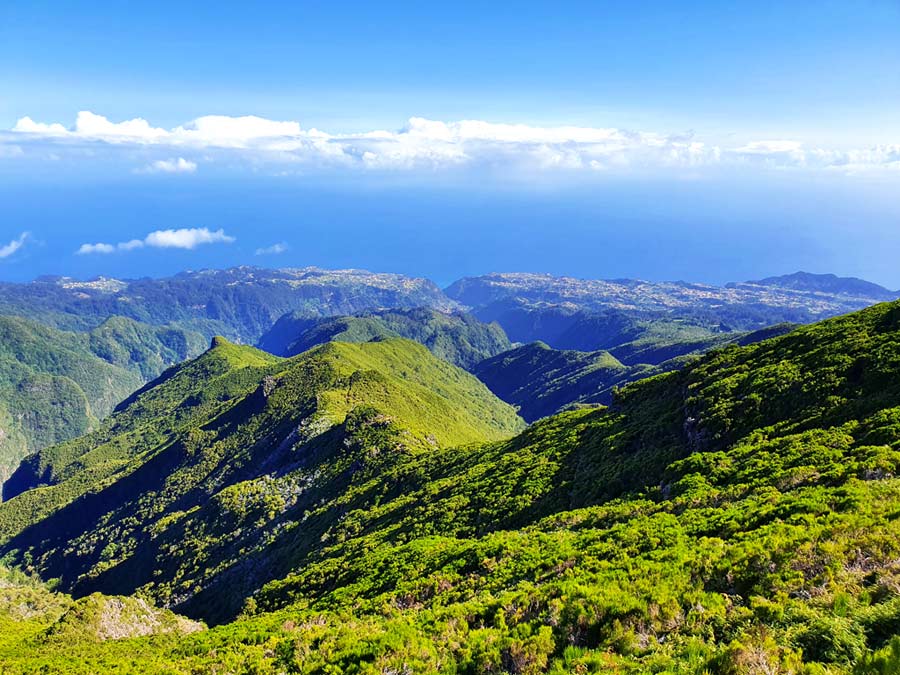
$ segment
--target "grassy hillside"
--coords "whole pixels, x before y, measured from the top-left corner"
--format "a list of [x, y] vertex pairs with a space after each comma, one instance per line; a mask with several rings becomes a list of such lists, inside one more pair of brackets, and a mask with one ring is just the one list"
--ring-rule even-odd
[[[565, 413], [540, 421], [514, 438], [463, 447], [427, 442], [406, 450], [405, 434], [386, 414], [358, 404], [340, 426], [332, 447], [326, 441], [329, 430], [281, 453], [274, 445], [245, 461], [247, 437], [232, 445], [248, 418], [263, 432], [269, 407], [297, 410], [314, 372], [315, 380], [341, 383], [339, 399], [354, 396], [347, 374], [378, 359], [386, 382], [365, 379], [366, 396], [380, 386], [390, 400], [389, 378], [411, 374], [412, 363], [402, 357], [409, 344], [329, 345], [287, 362], [221, 344], [228, 350], [184, 367], [194, 377], [206, 371], [209, 381], [199, 399], [176, 371], [113, 418], [129, 439], [142, 418], [164, 401], [187, 396], [166, 415], [189, 426], [192, 410], [205, 409], [203, 426], [192, 426], [195, 443], [165, 438], [178, 460], [205, 471], [207, 487], [170, 499], [190, 475], [179, 468], [155, 491], [132, 492], [148, 477], [130, 484], [131, 501], [143, 509], [94, 520], [82, 499], [77, 512], [89, 528], [82, 535], [64, 531], [75, 517], [13, 526], [13, 513], [35, 512], [47, 498], [86, 469], [72, 469], [77, 453], [56, 450], [48, 474], [65, 478], [55, 486], [26, 492], [0, 508], [9, 558], [81, 592], [94, 590], [89, 582], [134, 578], [137, 558], [160, 572], [142, 591], [170, 601], [198, 586], [195, 567], [229, 580], [228, 588], [242, 594], [239, 580], [258, 575], [242, 588], [262, 586], [246, 600], [236, 622], [168, 641], [135, 640], [130, 653], [141, 653], [140, 672], [296, 672], [296, 673], [646, 673], [711, 674], [882, 675], [900, 668], [900, 303], [881, 305], [748, 346], [726, 346], [686, 366], [624, 388], [610, 408]], [[100, 664], [136, 673], [139, 668], [114, 644], [73, 639], [65, 647], [29, 650], [26, 642], [7, 642], [3, 666], [10, 672], [33, 672], [39, 666], [86, 673]], [[222, 594], [197, 592], [188, 604], [196, 612], [213, 613]], [[266, 472], [266, 480], [236, 483], [228, 475], [243, 466]], [[104, 570], [79, 565], [116, 541]], [[334, 488], [334, 502], [321, 503], [322, 477]], [[148, 525], [152, 528], [150, 547], [133, 534]], [[411, 380], [428, 383], [435, 376], [421, 369]], [[254, 396], [234, 395], [262, 380]], [[230, 560], [220, 552], [231, 546], [240, 553]], [[421, 347], [414, 363], [427, 361], [429, 354]], [[110, 503], [111, 493], [98, 492], [97, 502]], [[384, 354], [369, 352], [373, 346], [388, 345]], [[120, 457], [134, 450], [122, 440]]]
[[169, 326], [156, 326], [145, 324], [119, 316], [113, 316], [87, 334], [87, 345], [91, 352], [111, 364], [139, 373], [144, 382], [153, 379], [169, 366], [202, 353], [208, 342], [200, 333]]
[[373, 312], [352, 316], [312, 320], [296, 313], [284, 315], [260, 341], [257, 346], [272, 353], [284, 356], [292, 356], [329, 341], [362, 342], [400, 337], [407, 338], [423, 344], [438, 357], [469, 370], [478, 362], [507, 350], [512, 346], [502, 329], [496, 324], [484, 324], [470, 315], [458, 313], [450, 314], [424, 308], [409, 310], [397, 310]]
[[111, 594], [140, 593], [195, 615], [217, 620], [232, 616], [250, 593], [269, 579], [289, 571], [320, 545], [321, 534], [345, 516], [347, 491], [387, 467], [423, 452], [511, 436], [524, 426], [511, 407], [495, 398], [475, 377], [433, 356], [422, 346], [405, 339], [363, 344], [329, 343], [287, 361], [219, 338], [202, 357], [166, 372], [156, 384], [138, 393], [94, 433], [29, 457], [3, 487], [7, 501], [0, 506], [0, 541], [14, 563], [27, 564], [47, 578], [60, 578], [61, 587], [80, 594], [98, 590]]
[[[666, 343], [672, 335], [667, 331], [660, 331], [657, 326], [636, 340], [616, 347], [611, 352], [603, 351], [589, 352], [553, 349], [540, 342], [520, 346], [479, 362], [472, 371], [500, 398], [517, 407], [523, 418], [530, 422], [578, 405], [610, 405], [616, 388], [634, 381], [679, 368], [698, 356], [693, 342]], [[724, 334], [701, 341], [702, 347], [720, 347], [731, 344], [746, 345], [786, 333], [794, 326], [783, 324], [751, 333]], [[635, 362], [640, 357], [649, 358], [649, 363]], [[664, 356], [670, 356], [667, 361], [656, 362]], [[617, 355], [627, 360], [627, 365], [619, 360]]]
[[[553, 414], [570, 405], [583, 403], [610, 404], [613, 388], [619, 384], [636, 379], [637, 370], [626, 366], [606, 351], [586, 352], [552, 349], [544, 343], [536, 342], [516, 348], [480, 362], [473, 371], [498, 397], [516, 406], [523, 419], [530, 422]], [[652, 374], [650, 367], [644, 367], [639, 372]]]
[[201, 335], [178, 329], [147, 326], [121, 317], [114, 317], [88, 333], [71, 333], [57, 330], [22, 318], [0, 316], [0, 483], [8, 476], [20, 459], [29, 453], [85, 433], [96, 426], [98, 419], [107, 416], [116, 404], [140, 386], [146, 380], [159, 374], [166, 366], [203, 351]]
[[[38, 581], [19, 572], [0, 566], [0, 667], [5, 673], [6, 663], [21, 660], [23, 647], [33, 654], [57, 651], [73, 643], [92, 644], [96, 647], [108, 641], [116, 641], [120, 656], [126, 656], [132, 638], [143, 636], [166, 636], [172, 638], [206, 629], [203, 624], [185, 619], [170, 612], [153, 607], [143, 600], [126, 597], [112, 597], [96, 594], [76, 600], [63, 594], [54, 592]], [[136, 659], [131, 662], [137, 665], [140, 661]]]

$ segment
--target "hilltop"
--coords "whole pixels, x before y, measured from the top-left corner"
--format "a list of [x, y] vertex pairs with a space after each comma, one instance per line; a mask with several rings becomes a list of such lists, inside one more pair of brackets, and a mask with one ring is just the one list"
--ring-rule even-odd
[[151, 606], [144, 600], [127, 597], [112, 597], [95, 594], [76, 600], [64, 594], [53, 591], [35, 579], [0, 565], [0, 653], [24, 641], [35, 651], [57, 649], [73, 642], [101, 643], [145, 636], [178, 636], [205, 630], [204, 625]]
[[839, 277], [833, 274], [814, 274], [800, 271], [792, 274], [770, 277], [755, 281], [748, 281], [741, 284], [729, 284], [728, 287], [737, 287], [768, 286], [817, 293], [840, 295], [862, 298], [871, 298], [883, 301], [889, 301], [897, 298], [900, 293], [892, 291], [877, 284], [853, 277]]
[[329, 343], [288, 360], [217, 338], [205, 354], [173, 369], [125, 402], [96, 432], [30, 456], [4, 486], [4, 503], [0, 505], [0, 544], [17, 565], [29, 561], [44, 578], [59, 577], [62, 589], [77, 593], [140, 594], [207, 620], [233, 617], [247, 596], [264, 582], [295, 567], [318, 546], [322, 534], [342, 519], [353, 501], [349, 496], [386, 467], [421, 453], [511, 436], [524, 425], [511, 408], [496, 398], [473, 376], [432, 356], [423, 346], [403, 339], [361, 344]]
[[427, 308], [409, 310], [387, 310], [342, 317], [311, 319], [295, 312], [283, 315], [258, 343], [259, 348], [281, 356], [293, 356], [328, 341], [363, 342], [401, 337], [414, 340], [424, 345], [438, 357], [470, 371], [479, 361], [510, 349], [512, 345], [503, 330], [496, 324], [483, 324], [472, 316], [458, 312], [450, 314]]

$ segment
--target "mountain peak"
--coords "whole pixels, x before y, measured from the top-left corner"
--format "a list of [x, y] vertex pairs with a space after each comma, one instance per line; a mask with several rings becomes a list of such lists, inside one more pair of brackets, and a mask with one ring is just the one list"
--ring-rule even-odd
[[745, 282], [747, 285], [767, 286], [800, 291], [825, 293], [868, 298], [879, 300], [892, 300], [897, 298], [899, 294], [875, 283], [854, 277], [840, 277], [831, 273], [819, 274], [802, 271]]
[[216, 335], [211, 339], [210, 349], [214, 349], [229, 346], [234, 344], [222, 336]]

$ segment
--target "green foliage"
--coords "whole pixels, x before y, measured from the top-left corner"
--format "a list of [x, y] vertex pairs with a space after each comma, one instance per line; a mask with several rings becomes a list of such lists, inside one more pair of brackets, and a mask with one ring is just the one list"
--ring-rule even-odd
[[[638, 380], [682, 367], [696, 357], [698, 352], [731, 344], [746, 345], [786, 333], [789, 326], [777, 326], [753, 333], [696, 334], [697, 329], [675, 322], [644, 322], [637, 339], [626, 333], [616, 338], [609, 336], [610, 344], [616, 339], [632, 340], [621, 344], [612, 344], [611, 351], [588, 352], [553, 349], [541, 342], [524, 345], [479, 362], [472, 371], [500, 398], [516, 406], [526, 421], [532, 421], [563, 410], [584, 405], [609, 405], [617, 388]], [[638, 358], [648, 360], [643, 363], [637, 362]]]
[[96, 427], [98, 419], [107, 416], [116, 404], [140, 386], [145, 380], [156, 376], [168, 365], [200, 353], [204, 346], [200, 335], [177, 329], [146, 326], [122, 317], [113, 317], [89, 333], [68, 333], [17, 317], [0, 317], [0, 482], [6, 479], [19, 461], [30, 452], [79, 436]]
[[156, 609], [142, 599], [126, 597], [109, 597], [96, 593], [72, 602], [58, 619], [39, 635], [36, 643], [66, 645], [74, 641], [89, 640], [96, 642], [140, 636], [174, 633], [190, 633], [205, 629], [202, 624], [185, 619], [169, 611]]
[[[0, 505], [0, 524], [8, 559], [81, 594], [100, 589], [112, 593], [145, 578], [138, 594], [223, 623], [204, 632], [96, 642], [86, 635], [34, 650], [29, 639], [47, 629], [50, 617], [0, 642], [0, 661], [8, 673], [49, 672], [439, 673], [608, 673], [862, 675], [895, 672], [900, 650], [900, 391], [900, 305], [895, 302], [818, 324], [752, 346], [721, 348], [678, 370], [624, 387], [609, 408], [572, 411], [542, 420], [511, 439], [499, 408], [480, 396], [470, 377], [407, 341], [324, 345], [286, 362], [223, 342], [139, 395], [82, 445], [56, 446], [39, 462], [52, 483]], [[16, 525], [16, 513], [35, 513], [71, 486], [83, 486], [58, 510]], [[460, 446], [478, 419], [492, 441]], [[79, 480], [107, 465], [105, 487]], [[464, 422], [447, 411], [458, 406], [481, 411]], [[243, 601], [241, 617], [229, 612], [228, 595]]]
[[169, 326], [153, 326], [141, 323], [119, 316], [113, 316], [96, 328], [88, 333], [88, 344], [91, 352], [111, 364], [138, 372], [145, 381], [154, 378], [171, 365], [202, 353], [207, 345], [206, 339], [199, 333]]
[[479, 361], [510, 349], [512, 345], [498, 324], [484, 324], [468, 314], [458, 313], [449, 314], [426, 308], [372, 312], [351, 316], [313, 320], [297, 313], [291, 313], [280, 318], [269, 332], [260, 339], [259, 346], [267, 351], [284, 356], [293, 356], [328, 341], [363, 342], [401, 337], [413, 340], [426, 346], [434, 355], [470, 371]]
[[900, 636], [891, 639], [890, 643], [885, 647], [873, 653], [868, 653], [862, 657], [853, 670], [853, 675], [889, 675], [900, 672]]
[[[585, 403], [610, 404], [614, 387], [634, 379], [637, 370], [625, 366], [606, 351], [586, 352], [555, 350], [540, 341], [516, 348], [480, 362], [473, 371], [499, 398], [517, 406], [522, 417], [529, 422], [555, 413], [568, 406]], [[640, 367], [640, 373], [646, 373], [647, 367]]]
[[378, 473], [411, 457], [443, 448], [511, 436], [524, 425], [519, 418], [471, 375], [431, 355], [423, 346], [404, 340], [359, 344], [329, 343], [288, 361], [217, 338], [203, 356], [166, 372], [155, 385], [139, 392], [93, 434], [50, 448], [27, 459], [7, 485], [12, 499], [0, 506], [0, 537], [11, 560], [49, 577], [59, 577], [64, 588], [82, 592], [130, 593], [140, 588], [146, 596], [219, 620], [235, 615], [249, 593], [267, 580], [246, 573], [236, 564], [258, 559], [254, 575], [285, 573], [321, 543], [296, 527], [301, 516], [320, 536], [343, 519], [356, 486], [369, 484]]

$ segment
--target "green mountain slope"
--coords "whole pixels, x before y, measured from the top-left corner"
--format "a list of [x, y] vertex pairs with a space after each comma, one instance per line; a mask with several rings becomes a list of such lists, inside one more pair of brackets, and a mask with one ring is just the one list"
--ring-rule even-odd
[[[853, 663], [891, 662], [890, 637], [900, 631], [900, 593], [896, 587], [900, 500], [900, 379], [900, 305], [893, 304], [814, 326], [757, 345], [725, 349], [679, 371], [628, 387], [611, 410], [568, 413], [540, 422], [513, 441], [463, 453], [450, 451], [424, 458], [404, 473], [394, 498], [344, 524], [349, 532], [364, 533], [324, 550], [319, 562], [267, 587], [256, 599], [257, 611], [336, 612], [352, 605], [358, 617], [377, 617], [381, 606], [399, 608], [369, 627], [373, 642], [399, 624], [414, 626], [415, 640], [402, 647], [385, 645], [379, 650], [396, 668], [432, 648], [430, 664], [451, 660], [463, 670], [671, 672], [849, 672]], [[317, 658], [302, 651], [302, 641], [290, 638], [290, 662], [312, 672]], [[340, 637], [324, 641], [340, 650]]]
[[[745, 345], [787, 333], [793, 326], [788, 323], [749, 333], [723, 334], [697, 342], [683, 341], [668, 342], [672, 333], [659, 327], [651, 328], [637, 340], [616, 347], [610, 352], [602, 351], [589, 352], [553, 349], [540, 342], [520, 346], [479, 362], [472, 370], [498, 397], [517, 407], [523, 418], [530, 422], [577, 405], [610, 405], [615, 389], [631, 382], [682, 367], [700, 352], [730, 344]], [[649, 363], [635, 362], [640, 357], [649, 358]], [[655, 359], [665, 357], [669, 359], [659, 362]], [[626, 359], [626, 363], [621, 362], [616, 356]]]
[[5, 501], [0, 507], [0, 542], [18, 565], [29, 559], [45, 578], [60, 578], [62, 588], [81, 594], [98, 590], [111, 594], [140, 593], [198, 616], [219, 620], [233, 615], [253, 590], [291, 569], [319, 546], [322, 533], [346, 515], [345, 495], [352, 486], [372, 479], [382, 468], [423, 452], [511, 436], [524, 426], [520, 419], [473, 376], [433, 356], [421, 345], [404, 339], [362, 344], [330, 343], [287, 361], [219, 338], [204, 355], [164, 374], [157, 383], [136, 394], [94, 433], [29, 457], [4, 486]]
[[208, 343], [200, 333], [171, 326], [153, 326], [119, 316], [113, 316], [94, 329], [87, 333], [87, 345], [91, 352], [111, 364], [139, 373], [145, 382], [153, 379], [170, 366], [202, 353]]
[[401, 337], [422, 343], [438, 357], [469, 370], [478, 362], [507, 350], [512, 346], [502, 329], [496, 324], [483, 324], [472, 316], [459, 313], [449, 314], [426, 308], [373, 312], [352, 316], [315, 320], [293, 313], [281, 317], [269, 332], [260, 339], [258, 347], [282, 356], [293, 356], [328, 341], [361, 342]]
[[611, 309], [597, 312], [583, 310], [572, 304], [535, 303], [518, 298], [501, 300], [473, 311], [473, 315], [483, 321], [498, 322], [512, 341], [526, 343], [541, 341], [555, 348], [585, 351], [610, 350], [619, 346], [641, 341], [648, 345], [652, 340], [661, 347], [682, 343], [690, 343], [688, 350], [701, 349], [730, 330], [722, 331], [716, 322], [694, 322], [666, 315], [655, 315]]
[[[85, 594], [102, 581], [110, 592], [143, 569], [160, 571], [141, 591], [207, 615], [219, 613], [222, 592], [204, 594], [199, 574], [216, 574], [237, 596], [258, 585], [236, 622], [170, 641], [137, 640], [140, 669], [119, 652], [82, 639], [36, 652], [13, 640], [0, 653], [8, 672], [31, 672], [44, 665], [66, 672], [90, 672], [97, 662], [126, 672], [469, 673], [613, 673], [871, 675], [897, 672], [900, 658], [900, 302], [815, 324], [758, 344], [722, 348], [674, 371], [627, 386], [608, 409], [572, 411], [540, 421], [514, 438], [473, 445], [433, 444], [419, 436], [436, 416], [408, 408], [386, 424], [386, 407], [403, 401], [388, 383], [363, 378], [366, 399], [381, 390], [381, 412], [353, 402], [352, 371], [388, 359], [380, 374], [449, 388], [430, 371], [428, 351], [411, 343], [330, 344], [285, 362], [224, 343], [148, 390], [113, 418], [119, 441], [97, 454], [99, 435], [76, 453], [71, 445], [52, 448], [43, 464], [52, 486], [31, 490], [0, 506], [5, 556]], [[120, 501], [104, 487], [43, 518], [45, 506], [87, 471], [107, 470], [124, 481], [135, 438], [150, 434], [172, 452], [172, 466], [145, 454], [141, 466], [156, 460], [166, 483], [151, 488], [147, 473], [122, 487]], [[325, 405], [351, 411], [343, 422], [294, 447], [298, 454], [261, 442], [257, 454], [247, 442], [265, 437], [275, 410], [300, 410], [311, 388]], [[330, 481], [335, 500], [321, 503], [321, 480]], [[132, 506], [98, 518], [93, 514], [123, 501]], [[242, 470], [267, 478], [234, 482]], [[187, 380], [205, 377], [201, 396]], [[397, 449], [409, 437], [420, 439], [411, 450]], [[149, 545], [134, 534], [152, 527]], [[421, 427], [404, 435], [399, 420]]]
[[[570, 405], [584, 403], [607, 404], [611, 402], [613, 389], [616, 385], [636, 379], [636, 369], [625, 366], [607, 351], [581, 352], [570, 350], [555, 350], [540, 341], [516, 348], [480, 362], [473, 371], [498, 397], [516, 406], [524, 420], [533, 421], [553, 414]], [[640, 371], [652, 374], [651, 367], [645, 367]]]
[[208, 339], [218, 334], [246, 343], [255, 343], [285, 312], [298, 311], [310, 317], [344, 315], [372, 309], [428, 307], [449, 311], [456, 306], [431, 281], [394, 274], [382, 274], [359, 270], [325, 270], [317, 268], [266, 269], [244, 266], [227, 269], [188, 271], [167, 278], [122, 280], [105, 278], [83, 281], [65, 277], [43, 277], [29, 283], [0, 283], [0, 314], [24, 316], [64, 330], [91, 330], [113, 316], [124, 316], [143, 323], [160, 326], [174, 325], [200, 332]]
[[120, 317], [110, 319], [89, 333], [72, 333], [60, 331], [22, 318], [0, 316], [0, 481], [6, 478], [21, 458], [30, 452], [81, 435], [97, 425], [97, 420], [109, 414], [117, 403], [170, 364], [196, 354], [202, 350], [201, 336], [183, 330], [148, 326]]

